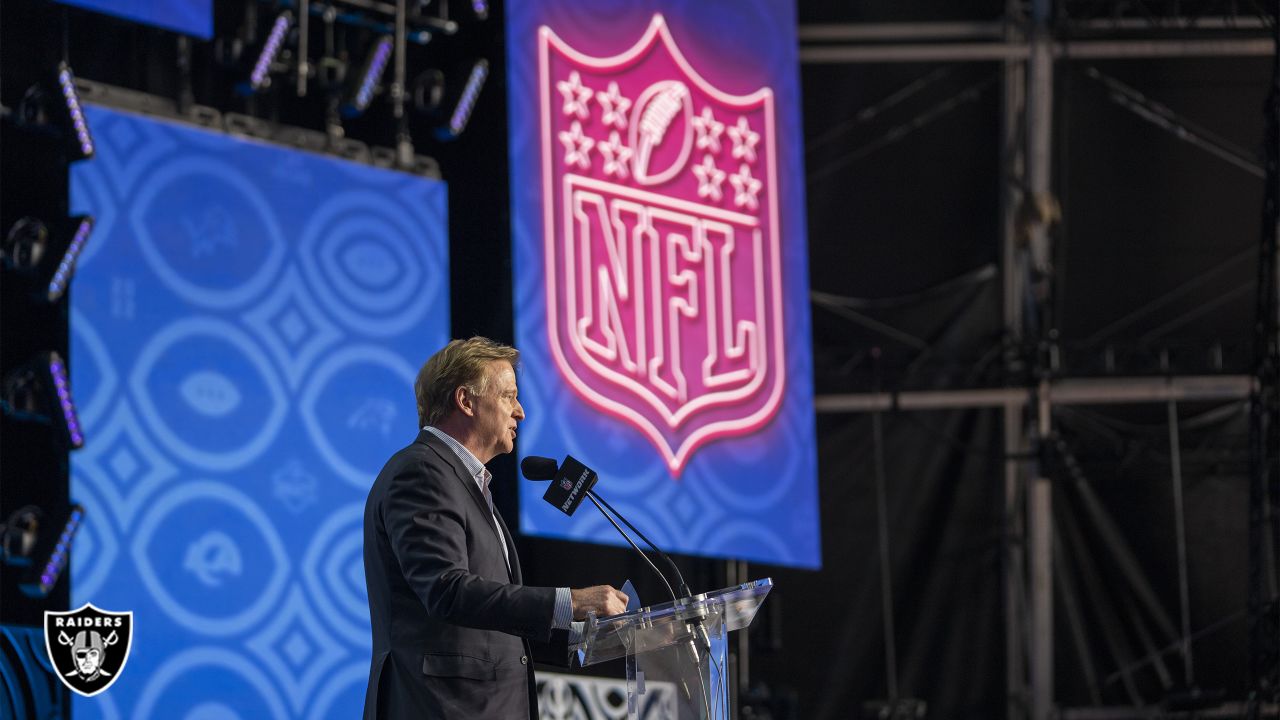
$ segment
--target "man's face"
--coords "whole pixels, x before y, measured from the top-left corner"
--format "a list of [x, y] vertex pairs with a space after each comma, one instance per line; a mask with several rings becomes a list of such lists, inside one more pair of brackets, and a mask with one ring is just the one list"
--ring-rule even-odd
[[92, 675], [97, 669], [101, 661], [101, 654], [99, 650], [92, 648], [86, 648], [75, 651], [75, 658], [77, 667], [81, 675]]
[[502, 360], [496, 360], [489, 363], [486, 369], [487, 382], [483, 386], [484, 391], [473, 397], [473, 417], [476, 429], [477, 443], [481, 452], [476, 457], [485, 463], [499, 454], [509, 453], [513, 450], [517, 423], [525, 417], [523, 409], [517, 398], [517, 386], [514, 371], [510, 363]]

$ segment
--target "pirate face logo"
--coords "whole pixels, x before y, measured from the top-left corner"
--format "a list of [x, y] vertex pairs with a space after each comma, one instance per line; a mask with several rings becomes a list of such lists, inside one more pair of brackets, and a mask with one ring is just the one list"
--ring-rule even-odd
[[45, 612], [45, 642], [50, 661], [63, 683], [73, 691], [86, 697], [95, 695], [105, 690], [113, 684], [124, 667], [131, 649], [132, 625], [132, 612], [118, 613], [103, 611], [87, 603], [77, 610], [69, 612]]

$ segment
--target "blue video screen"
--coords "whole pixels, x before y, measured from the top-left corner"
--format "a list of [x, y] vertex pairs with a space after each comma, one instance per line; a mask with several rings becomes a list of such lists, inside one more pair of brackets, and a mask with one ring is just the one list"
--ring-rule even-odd
[[61, 3], [103, 13], [205, 39], [210, 39], [213, 33], [212, 0], [56, 0]]
[[134, 613], [132, 652], [117, 682], [99, 696], [75, 699], [77, 720], [205, 718], [358, 718], [367, 682], [371, 641], [362, 559], [362, 511], [367, 492], [384, 461], [418, 434], [413, 382], [421, 362], [449, 339], [446, 191], [445, 183], [91, 105], [86, 114], [99, 147], [96, 157], [71, 168], [72, 211], [97, 219], [70, 289], [70, 379], [86, 436], [86, 447], [72, 454], [72, 497], [86, 506], [87, 517], [72, 554], [72, 608], [89, 601], [103, 610]]
[[[516, 342], [523, 354], [522, 399], [529, 415], [520, 436], [521, 454], [575, 458], [601, 474], [597, 490], [665, 550], [815, 569], [821, 565], [799, 81], [794, 1], [788, 0], [648, 0], [590, 3], [548, 0], [507, 6], [507, 33]], [[520, 528], [530, 535], [612, 544], [623, 542], [604, 518], [587, 506], [570, 518], [542, 500], [543, 487], [522, 482]]]

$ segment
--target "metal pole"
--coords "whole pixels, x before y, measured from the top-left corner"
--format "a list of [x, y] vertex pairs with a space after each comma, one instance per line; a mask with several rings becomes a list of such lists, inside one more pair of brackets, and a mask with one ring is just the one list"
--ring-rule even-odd
[[414, 151], [408, 129], [408, 122], [405, 110], [406, 80], [406, 49], [407, 15], [406, 0], [396, 0], [393, 77], [390, 89], [393, 114], [396, 125], [396, 151], [398, 164], [402, 167], [412, 166]]
[[[1023, 44], [996, 42], [956, 42], [952, 43], [935, 43], [872, 45], [806, 45], [799, 49], [799, 60], [805, 64], [886, 63], [911, 62], [982, 62], [1016, 60], [1026, 60], [1035, 49]], [[1212, 57], [1268, 57], [1274, 53], [1271, 41], [1258, 39], [1172, 39], [1168, 40], [1109, 40], [1045, 43], [1046, 52], [1054, 57], [1098, 60], [1113, 59]]]
[[[1066, 378], [1050, 381], [1047, 394], [1055, 405], [1093, 405], [1163, 403], [1171, 399], [1182, 401], [1205, 401], [1247, 399], [1255, 386], [1254, 377], [1245, 375], [1208, 375], [1171, 377]], [[989, 389], [883, 392], [819, 395], [815, 397], [815, 409], [820, 413], [866, 412], [878, 410], [921, 410], [991, 408], [1015, 405], [1020, 409], [1032, 401], [1032, 393], [1024, 388], [987, 388]]]
[[[1031, 631], [1030, 642], [1030, 658], [1031, 718], [1035, 720], [1050, 720], [1053, 712], [1053, 662], [1054, 658], [1053, 609], [1052, 538], [1053, 534], [1052, 511], [1052, 486], [1041, 465], [1030, 483], [1027, 500], [1027, 523], [1029, 535], [1029, 566], [1031, 599], [1030, 608]], [[1037, 401], [1037, 439], [1043, 453], [1047, 454], [1046, 442], [1051, 430], [1050, 417], [1051, 407], [1046, 393]], [[1041, 387], [1047, 391], [1048, 380], [1041, 382]]]
[[1185, 673], [1185, 680], [1187, 687], [1194, 687], [1194, 672], [1191, 645], [1191, 638], [1185, 520], [1183, 493], [1183, 481], [1181, 463], [1179, 429], [1176, 401], [1171, 399], [1167, 404], [1174, 507], [1176, 544], [1181, 616], [1181, 642]]
[[305, 97], [307, 93], [307, 80], [310, 72], [309, 57], [309, 27], [310, 15], [309, 0], [299, 0], [298, 7], [298, 55], [296, 82], [296, 93], [298, 97]]
[[886, 484], [884, 466], [882, 419], [880, 412], [873, 412], [872, 416], [877, 512], [877, 522], [880, 568], [882, 610], [884, 621], [885, 661], [886, 665], [888, 696], [891, 706], [895, 706], [898, 699], [898, 692], [896, 666], [896, 648], [893, 607], [892, 584], [887, 516]]
[[[1025, 452], [1024, 419], [1024, 398], [1012, 398], [1002, 404], [1004, 476], [1003, 537], [1002, 569], [1005, 628], [1006, 692], [1006, 716], [1009, 720], [1024, 717], [1027, 709], [1025, 662], [1025, 596], [1024, 566], [1025, 526], [1022, 456]], [[1022, 281], [1018, 262], [1017, 211], [1021, 196], [1017, 180], [1024, 172], [1022, 147], [1019, 141], [1024, 103], [1025, 72], [1022, 61], [1009, 59], [1002, 66], [1002, 134], [1000, 171], [1001, 256], [1003, 317], [1007, 343], [1006, 368], [1011, 376], [1017, 375], [1015, 364], [1021, 361], [1015, 350], [1022, 341]], [[1004, 41], [1011, 44], [1024, 42], [1016, 20], [1021, 0], [1007, 0], [1003, 29]]]

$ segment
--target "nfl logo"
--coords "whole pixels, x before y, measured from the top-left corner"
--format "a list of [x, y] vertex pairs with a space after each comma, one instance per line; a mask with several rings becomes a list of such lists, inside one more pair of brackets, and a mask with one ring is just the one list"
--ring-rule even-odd
[[559, 483], [561, 488], [566, 491], [571, 491], [573, 488], [573, 484], [571, 480], [567, 478], [563, 478]]
[[558, 368], [577, 393], [595, 407], [632, 425], [650, 439], [676, 477], [699, 447], [715, 439], [753, 432], [769, 421], [779, 408], [785, 382], [775, 120], [772, 89], [765, 87], [742, 97], [721, 91], [698, 74], [678, 48], [660, 14], [634, 45], [609, 58], [579, 53], [544, 26], [539, 33], [545, 260], [549, 340]]

